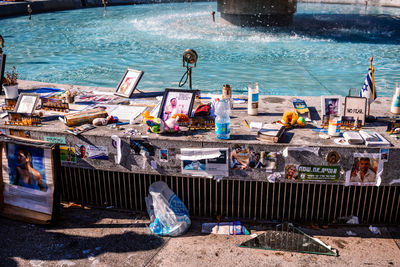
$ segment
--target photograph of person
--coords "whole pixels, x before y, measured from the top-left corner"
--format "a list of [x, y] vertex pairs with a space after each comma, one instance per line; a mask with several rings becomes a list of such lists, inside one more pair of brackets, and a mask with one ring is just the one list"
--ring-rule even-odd
[[87, 150], [85, 146], [86, 145], [75, 145], [75, 150], [76, 156], [79, 158], [83, 158], [81, 159], [87, 158]]
[[178, 102], [177, 98], [173, 97], [175, 98], [171, 98], [166, 106], [165, 106], [163, 119], [166, 120], [167, 120], [176, 114], [185, 113], [184, 106], [183, 104], [179, 103]]
[[247, 170], [249, 167], [249, 153], [248, 148], [245, 148], [238, 144], [235, 144], [231, 152], [230, 158], [231, 160], [231, 167], [232, 169], [236, 169]]
[[339, 153], [335, 151], [332, 151], [328, 153], [326, 158], [328, 163], [333, 164], [337, 164], [340, 160], [340, 155]]
[[297, 176], [298, 176], [297, 167], [296, 165], [286, 165], [285, 168], [285, 178], [291, 180], [296, 180]]
[[378, 162], [378, 160], [374, 158], [365, 157], [361, 157], [359, 158], [355, 158], [351, 173], [350, 180], [350, 182], [362, 182], [375, 183], [376, 181], [376, 177]]
[[321, 107], [322, 115], [335, 116], [340, 116], [341, 111], [340, 110], [341, 104], [341, 100], [340, 96], [321, 96]]
[[171, 118], [176, 114], [180, 114], [181, 113], [191, 117], [192, 113], [191, 115], [194, 100], [196, 91], [194, 90], [188, 91], [190, 90], [170, 89], [167, 88], [164, 93], [163, 99], [159, 113], [159, 117], [165, 121]]
[[183, 168], [186, 170], [192, 170], [205, 171], [206, 169], [206, 160], [203, 159], [203, 160], [194, 161], [186, 160], [183, 161]]
[[264, 159], [261, 159], [261, 154], [257, 152], [255, 152], [249, 163], [249, 167], [252, 168], [262, 168], [266, 167], [266, 164], [264, 163]]
[[327, 99], [326, 103], [326, 114], [328, 115], [337, 116], [338, 114], [338, 100], [336, 99]]
[[382, 148], [380, 151], [381, 157], [381, 159], [383, 162], [387, 162], [389, 157], [389, 149], [386, 148]]
[[129, 88], [131, 87], [132, 83], [135, 80], [131, 77], [126, 77], [123, 83], [120, 88], [119, 93], [124, 94], [126, 94]]
[[46, 192], [47, 188], [45, 176], [44, 159], [44, 153], [43, 149], [34, 148], [13, 144], [7, 144], [7, 154], [9, 169], [10, 184], [41, 191]]
[[73, 147], [60, 146], [60, 160], [63, 162], [76, 162], [75, 148]]

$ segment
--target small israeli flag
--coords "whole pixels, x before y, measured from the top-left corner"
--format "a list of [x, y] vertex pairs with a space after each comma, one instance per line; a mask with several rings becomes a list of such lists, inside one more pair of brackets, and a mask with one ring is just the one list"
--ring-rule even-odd
[[373, 73], [373, 69], [370, 68], [366, 78], [363, 86], [361, 90], [360, 91], [360, 97], [365, 97], [368, 99], [368, 103], [370, 104], [377, 98], [374, 81]]

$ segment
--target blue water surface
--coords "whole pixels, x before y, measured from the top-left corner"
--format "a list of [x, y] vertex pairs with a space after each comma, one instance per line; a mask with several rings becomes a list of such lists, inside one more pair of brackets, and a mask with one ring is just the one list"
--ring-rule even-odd
[[108, 7], [106, 12], [100, 7], [40, 14], [34, 14], [30, 22], [26, 16], [0, 19], [0, 33], [5, 39], [5, 52], [7, 56], [7, 71], [15, 64], [21, 79], [94, 86], [116, 87], [127, 67], [143, 70], [145, 73], [138, 87], [145, 90], [159, 90], [176, 87], [185, 70], [182, 66], [182, 52], [189, 47], [195, 49], [199, 55], [197, 67], [193, 69], [193, 88], [209, 92], [221, 92], [223, 84], [230, 83], [234, 94], [246, 93], [248, 83], [259, 82], [262, 94], [281, 95], [347, 95], [349, 88], [362, 88], [369, 66], [369, 58], [373, 55], [378, 96], [389, 96], [393, 94], [395, 81], [400, 81], [400, 9], [384, 7], [337, 5], [298, 3], [293, 25], [288, 27], [244, 28], [223, 23], [218, 12], [214, 24], [210, 12], [218, 9], [216, 2], [153, 4]]

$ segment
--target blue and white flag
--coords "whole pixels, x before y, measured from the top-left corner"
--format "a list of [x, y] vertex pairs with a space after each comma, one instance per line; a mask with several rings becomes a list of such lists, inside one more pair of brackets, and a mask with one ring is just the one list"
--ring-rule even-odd
[[360, 91], [360, 97], [365, 97], [368, 99], [368, 103], [371, 104], [377, 97], [375, 87], [374, 78], [373, 67], [372, 69], [370, 68], [366, 78], [363, 86], [361, 90]]

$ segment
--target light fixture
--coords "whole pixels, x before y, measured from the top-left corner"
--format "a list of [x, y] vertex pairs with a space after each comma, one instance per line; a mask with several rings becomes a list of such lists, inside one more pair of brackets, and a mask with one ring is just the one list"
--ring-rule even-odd
[[[192, 68], [196, 67], [197, 59], [198, 61], [198, 56], [195, 50], [191, 49], [186, 49], [183, 54], [183, 67], [185, 67], [188, 69], [182, 77], [179, 83], [179, 87], [182, 87], [186, 82], [189, 78], [189, 88], [192, 89]], [[182, 84], [182, 80], [183, 80], [186, 75], [186, 79]]]

